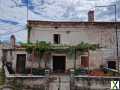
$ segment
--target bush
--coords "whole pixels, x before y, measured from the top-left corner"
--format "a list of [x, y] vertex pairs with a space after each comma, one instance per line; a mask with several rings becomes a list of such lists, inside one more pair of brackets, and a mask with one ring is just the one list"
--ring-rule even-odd
[[0, 85], [4, 85], [5, 81], [5, 74], [4, 69], [0, 69]]
[[45, 75], [45, 69], [33, 68], [32, 70], [32, 74], [35, 75]]
[[76, 75], [84, 75], [88, 74], [88, 70], [84, 68], [78, 68], [80, 69], [76, 69], [74, 73]]
[[24, 74], [30, 74], [31, 72], [31, 68], [26, 68]]

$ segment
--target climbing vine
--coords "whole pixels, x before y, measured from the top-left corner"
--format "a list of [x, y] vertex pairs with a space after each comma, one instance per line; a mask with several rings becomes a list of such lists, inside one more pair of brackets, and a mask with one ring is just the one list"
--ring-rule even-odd
[[98, 47], [99, 49], [99, 45], [97, 44], [92, 44], [81, 42], [80, 44], [76, 45], [76, 49], [82, 52], [85, 52], [89, 50], [93, 50], [93, 51], [97, 49]]
[[69, 45], [64, 45], [62, 44], [56, 45], [49, 43], [48, 43], [44, 41], [38, 41], [35, 43], [21, 43], [21, 46], [25, 48], [26, 48], [26, 50], [28, 53], [32, 53], [33, 49], [34, 50], [36, 54], [40, 55], [42, 57], [45, 52], [49, 51], [53, 52], [52, 51], [60, 52], [61, 50], [62, 52], [65, 51], [63, 52], [68, 51], [69, 56], [73, 56], [75, 52], [75, 50], [80, 51], [82, 53], [87, 52], [89, 50], [95, 50], [100, 47], [99, 46], [98, 44], [91, 44], [83, 42], [80, 43], [76, 45], [71, 45], [73, 46]]

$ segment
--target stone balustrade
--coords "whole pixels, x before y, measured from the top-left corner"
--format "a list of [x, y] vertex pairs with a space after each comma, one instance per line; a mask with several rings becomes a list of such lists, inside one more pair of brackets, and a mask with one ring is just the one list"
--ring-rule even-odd
[[[30, 75], [16, 74], [10, 74], [6, 67], [4, 67], [6, 79], [5, 85], [2, 87], [2, 90], [48, 90], [49, 88], [49, 82], [48, 77], [49, 71], [45, 71], [47, 72], [47, 75], [44, 76], [40, 75], [34, 75], [28, 74]], [[10, 89], [5, 89], [8, 88]]]
[[70, 90], [110, 90], [111, 86], [111, 81], [120, 81], [120, 77], [115, 77], [101, 76], [82, 76], [78, 75], [80, 76], [74, 76], [72, 82], [71, 80], [72, 86], [71, 84], [72, 89]]

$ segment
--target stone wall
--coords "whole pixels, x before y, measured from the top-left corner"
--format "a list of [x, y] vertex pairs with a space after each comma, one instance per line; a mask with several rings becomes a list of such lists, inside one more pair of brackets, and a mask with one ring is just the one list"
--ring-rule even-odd
[[45, 78], [19, 78], [13, 77], [15, 78], [8, 78], [10, 79], [6, 78], [6, 82], [5, 85], [0, 89], [3, 90], [49, 90], [48, 87], [49, 89], [49, 84], [47, 79]]
[[75, 83], [72, 83], [72, 89], [70, 90], [111, 90], [111, 81], [120, 81], [120, 78], [118, 77], [104, 77], [100, 76], [102, 77], [94, 76], [76, 76], [78, 77], [74, 77], [73, 82]]
[[[116, 59], [116, 44], [115, 29], [112, 23], [112, 26], [100, 25], [94, 25], [90, 24], [84, 25], [86, 24], [80, 24], [82, 25], [74, 26], [69, 26], [71, 25], [64, 27], [66, 26], [62, 27], [62, 26], [59, 28], [45, 26], [44, 25], [42, 26], [32, 27], [32, 29], [30, 31], [30, 41], [35, 43], [37, 40], [40, 41], [44, 41], [53, 43], [53, 34], [60, 34], [61, 36], [61, 44], [75, 45], [82, 42], [83, 41], [87, 43], [95, 44], [99, 44], [102, 49], [94, 51], [90, 51], [89, 63], [90, 69], [95, 69], [100, 67], [100, 65], [106, 65], [107, 67], [107, 61], [115, 61]], [[10, 53], [12, 53], [9, 51], [6, 56], [8, 61], [12, 61], [13, 63], [13, 67], [15, 70], [16, 66], [16, 55], [19, 54], [26, 54], [25, 50], [21, 51], [17, 50], [16, 51], [12, 51], [13, 55], [11, 57]], [[65, 53], [66, 59], [66, 69], [73, 68], [74, 66], [74, 58], [70, 59]], [[39, 57], [35, 57], [36, 61], [32, 62], [28, 60], [27, 59], [26, 66], [27, 67], [31, 67], [32, 64], [34, 68], [35, 67], [38, 67]], [[76, 67], [80, 67], [81, 61], [81, 56], [77, 56], [76, 65]], [[48, 64], [51, 69], [53, 68], [52, 61], [52, 56], [50, 56]], [[44, 61], [42, 58], [41, 62], [41, 66], [44, 67], [45, 67]], [[118, 27], [118, 31], [120, 30]], [[58, 54], [61, 55], [63, 54]], [[120, 34], [119, 32], [118, 34]]]
[[[60, 29], [58, 25], [58, 28], [53, 28], [55, 27], [44, 25], [46, 26], [37, 25], [36, 27], [32, 27], [31, 31], [30, 32], [30, 41], [35, 43], [37, 40], [40, 41], [44, 41], [48, 42], [53, 43], [53, 34], [60, 34], [61, 36], [61, 44], [75, 45], [83, 41], [87, 43], [95, 44], [99, 44], [99, 46], [103, 48], [103, 49], [92, 52], [91, 50], [90, 55], [89, 61], [91, 70], [92, 69], [99, 68], [101, 64], [102, 65], [106, 65], [107, 67], [107, 62], [110, 58], [111, 61], [115, 61], [116, 57], [116, 38], [115, 29], [113, 25], [112, 26], [102, 25], [95, 25], [89, 24], [91, 25], [80, 24], [82, 25], [70, 26], [62, 27], [61, 25]], [[70, 68], [74, 65], [72, 61], [69, 60], [67, 64], [68, 67], [71, 66]], [[79, 57], [78, 55], [76, 64], [78, 64], [77, 67], [79, 67], [80, 61], [80, 55]], [[118, 31], [120, 30], [118, 27]]]

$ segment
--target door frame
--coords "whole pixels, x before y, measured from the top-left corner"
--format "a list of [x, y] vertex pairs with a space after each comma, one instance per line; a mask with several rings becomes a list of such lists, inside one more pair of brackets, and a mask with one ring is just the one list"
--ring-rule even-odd
[[52, 55], [51, 59], [52, 63], [51, 61], [51, 68], [53, 73], [53, 67], [54, 69], [53, 64], [53, 56], [64, 56], [65, 58], [65, 70], [66, 72], [66, 68], [67, 64], [66, 66], [67, 62], [66, 64], [67, 60], [66, 62], [67, 58], [66, 54], [52, 54], [51, 57]]
[[88, 55], [80, 55], [80, 67], [81, 65], [81, 57], [88, 57], [88, 67], [85, 68], [90, 68], [90, 60]]
[[25, 62], [25, 66], [24, 66], [26, 69], [26, 65], [27, 55], [26, 53], [17, 53], [16, 56], [16, 66], [15, 64], [16, 68], [15, 70], [17, 73], [17, 55], [23, 55], [23, 54], [26, 56], [25, 59], [26, 57]]

